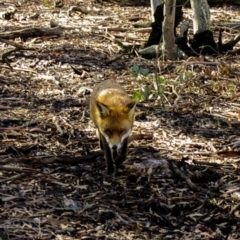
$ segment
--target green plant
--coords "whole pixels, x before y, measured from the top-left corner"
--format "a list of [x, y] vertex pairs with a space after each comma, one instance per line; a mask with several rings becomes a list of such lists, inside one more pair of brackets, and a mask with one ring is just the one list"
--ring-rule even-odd
[[50, 4], [49, 0], [43, 0], [43, 3], [44, 7], [51, 7], [51, 2]]
[[147, 76], [149, 74], [149, 70], [147, 69], [145, 69], [136, 64], [134, 64], [133, 67], [133, 75], [134, 77], [138, 77], [140, 74], [144, 76]]
[[132, 97], [134, 101], [140, 101], [152, 99], [157, 98], [163, 94], [164, 94], [166, 83], [166, 81], [162, 76], [154, 74], [150, 74], [149, 69], [147, 69], [143, 68], [138, 65], [134, 64], [132, 69], [133, 73], [133, 75], [136, 79], [137, 87], [134, 89]]

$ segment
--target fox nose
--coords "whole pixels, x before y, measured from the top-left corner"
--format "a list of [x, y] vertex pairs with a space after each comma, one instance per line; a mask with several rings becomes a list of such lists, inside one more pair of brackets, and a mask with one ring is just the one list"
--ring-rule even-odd
[[112, 150], [117, 150], [117, 145], [113, 145], [112, 148]]

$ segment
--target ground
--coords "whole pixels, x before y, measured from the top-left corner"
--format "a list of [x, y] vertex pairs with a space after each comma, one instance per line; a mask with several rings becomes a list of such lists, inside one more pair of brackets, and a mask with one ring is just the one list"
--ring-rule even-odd
[[[138, 55], [136, 49], [147, 41], [151, 27], [146, 27], [146, 22], [150, 22], [150, 7], [125, 7], [103, 2], [99, 3], [79, 1], [78, 5], [84, 12], [67, 12], [76, 1], [66, 1], [62, 8], [55, 7], [51, 1], [12, 1], [16, 9], [15, 17], [8, 20], [0, 19], [1, 30], [0, 35], [11, 31], [34, 27], [49, 28], [51, 20], [64, 28], [61, 37], [57, 35], [7, 39], [32, 50], [24, 50], [13, 52], [8, 58], [9, 64], [1, 62], [0, 85], [0, 129], [1, 133], [0, 162], [0, 239], [72, 239], [205, 239], [240, 239], [240, 177], [239, 161], [240, 109], [239, 56], [231, 53], [211, 59], [193, 58], [175, 62], [143, 59]], [[88, 103], [92, 88], [98, 83], [107, 79], [117, 80], [133, 98], [138, 100], [136, 119], [129, 148], [127, 160], [115, 175], [107, 175], [103, 154], [99, 149], [95, 129], [90, 119]], [[230, 6], [225, 6], [218, 8], [211, 8], [211, 29], [236, 27], [231, 31], [223, 34], [228, 40], [238, 33], [240, 19], [237, 8]], [[0, 43], [2, 52], [10, 51], [13, 47], [6, 43]], [[184, 9], [184, 19], [191, 19], [191, 9]], [[3, 12], [8, 5], [0, 5]], [[39, 13], [39, 16], [31, 18], [34, 13]]]

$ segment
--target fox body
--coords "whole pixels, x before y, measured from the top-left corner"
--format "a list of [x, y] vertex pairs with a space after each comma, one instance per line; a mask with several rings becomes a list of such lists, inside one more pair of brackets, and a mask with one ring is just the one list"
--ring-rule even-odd
[[108, 173], [113, 173], [114, 169], [113, 162], [118, 166], [122, 164], [126, 158], [128, 145], [128, 139], [132, 129], [134, 120], [135, 110], [136, 103], [132, 101], [124, 89], [119, 84], [115, 82], [110, 80], [106, 80], [96, 86], [93, 91], [91, 95], [90, 102], [90, 112], [91, 118], [96, 126], [100, 142], [100, 148], [104, 151], [107, 167]]

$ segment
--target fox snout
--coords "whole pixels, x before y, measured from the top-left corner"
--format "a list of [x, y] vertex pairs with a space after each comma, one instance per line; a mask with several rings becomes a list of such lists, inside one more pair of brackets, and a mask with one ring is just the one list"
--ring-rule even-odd
[[124, 134], [120, 137], [118, 136], [120, 135], [116, 135], [116, 138], [113, 137], [113, 135], [110, 139], [107, 135], [106, 141], [108, 145], [112, 155], [113, 159], [116, 159], [119, 154], [121, 154], [121, 152], [125, 152], [127, 145], [128, 141], [128, 137], [131, 131], [130, 129], [129, 131]]
[[109, 147], [114, 151], [116, 151], [120, 149], [121, 147], [121, 142], [120, 144], [114, 145], [109, 144]]
[[110, 136], [105, 133], [103, 134], [104, 136], [105, 137], [110, 149], [114, 151], [117, 151], [121, 149], [123, 144], [124, 139], [126, 139], [130, 134], [131, 130], [129, 130], [129, 131], [122, 135], [119, 135], [119, 133], [114, 134], [114, 133]]

